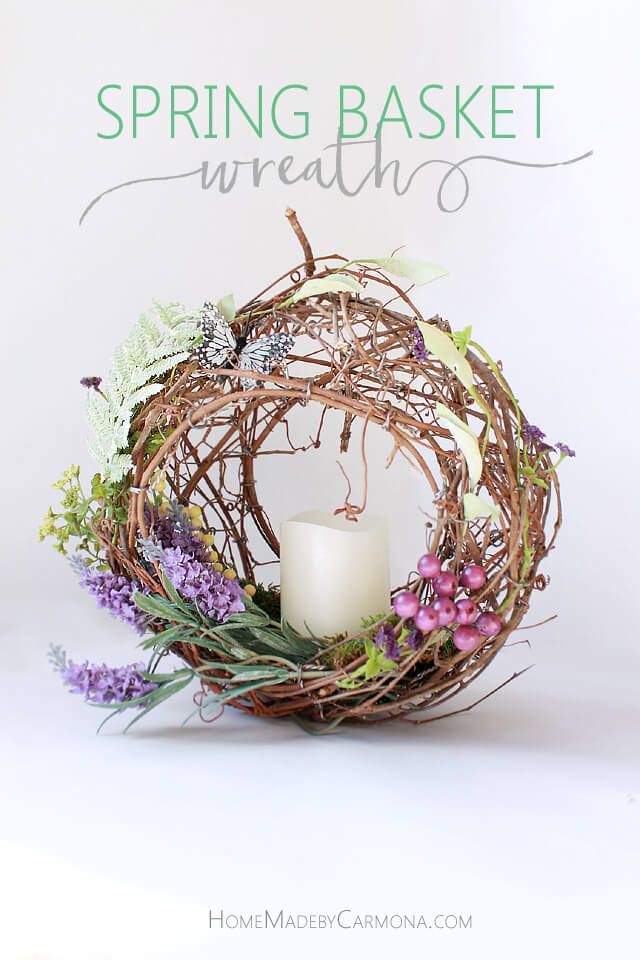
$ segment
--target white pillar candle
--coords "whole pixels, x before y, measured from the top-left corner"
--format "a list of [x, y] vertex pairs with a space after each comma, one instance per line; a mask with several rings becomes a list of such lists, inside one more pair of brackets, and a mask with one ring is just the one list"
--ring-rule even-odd
[[345, 632], [359, 632], [363, 618], [387, 613], [390, 607], [390, 588], [387, 527], [381, 518], [365, 517], [353, 522], [342, 517], [318, 511], [306, 511], [281, 524], [281, 542], [280, 571], [282, 618], [301, 634], [323, 637]]

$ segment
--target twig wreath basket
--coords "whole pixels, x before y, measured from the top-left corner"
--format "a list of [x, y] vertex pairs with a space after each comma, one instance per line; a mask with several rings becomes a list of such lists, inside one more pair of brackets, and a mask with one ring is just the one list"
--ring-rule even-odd
[[[72, 561], [82, 583], [104, 607], [136, 628], [151, 660], [119, 668], [68, 661], [60, 647], [51, 656], [71, 690], [115, 713], [131, 709], [134, 721], [192, 681], [197, 681], [196, 710], [205, 720], [215, 719], [227, 705], [261, 717], [295, 717], [305, 728], [325, 732], [344, 722], [373, 723], [403, 718], [420, 723], [458, 710], [428, 712], [465, 689], [491, 662], [528, 612], [532, 591], [547, 585], [539, 566], [555, 542], [561, 518], [557, 465], [573, 452], [565, 444], [546, 445], [542, 431], [526, 421], [499, 366], [471, 337], [471, 328], [455, 334], [439, 316], [424, 320], [405, 288], [441, 276], [439, 268], [398, 258], [352, 261], [338, 255], [316, 258], [293, 210], [286, 214], [302, 246], [304, 261], [236, 310], [230, 298], [190, 315], [175, 306], [157, 308], [154, 316], [143, 318], [116, 354], [113, 370], [103, 383], [97, 376], [84, 378], [99, 470], [86, 492], [73, 466], [56, 485], [64, 497], [61, 512], [48, 511], [40, 536], [52, 536], [63, 554], [75, 542]], [[392, 459], [404, 458], [420, 472], [433, 504], [433, 521], [426, 523], [427, 549], [405, 581], [392, 590], [386, 611], [369, 610], [360, 630], [316, 638], [281, 620], [279, 588], [259, 582], [261, 552], [278, 561], [280, 542], [258, 493], [257, 460], [323, 445], [344, 453], [352, 442], [361, 444], [366, 476], [365, 433], [374, 426], [388, 433]], [[299, 406], [317, 409], [317, 432], [306, 447], [295, 447], [288, 428], [288, 418]], [[326, 411], [340, 411], [340, 434], [327, 436]], [[357, 525], [361, 509], [346, 499], [342, 515]], [[183, 664], [168, 674], [161, 670], [169, 653], [177, 655]]]

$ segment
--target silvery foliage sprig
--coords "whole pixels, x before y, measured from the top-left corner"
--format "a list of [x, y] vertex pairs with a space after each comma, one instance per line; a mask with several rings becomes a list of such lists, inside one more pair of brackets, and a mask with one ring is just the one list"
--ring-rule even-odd
[[127, 450], [132, 417], [137, 407], [162, 390], [163, 384], [157, 380], [179, 363], [187, 360], [192, 353], [201, 335], [197, 314], [185, 312], [182, 306], [174, 303], [165, 306], [154, 304], [152, 315], [142, 314], [128, 337], [115, 351], [112, 367], [100, 391], [90, 391], [88, 398], [88, 419], [94, 433], [89, 445], [105, 480], [115, 482], [121, 480], [132, 467], [132, 459]]

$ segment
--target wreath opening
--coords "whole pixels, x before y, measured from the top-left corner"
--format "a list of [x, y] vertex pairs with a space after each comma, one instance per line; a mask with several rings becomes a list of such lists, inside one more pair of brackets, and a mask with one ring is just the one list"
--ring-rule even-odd
[[[400, 258], [350, 260], [337, 256], [315, 258], [293, 210], [286, 214], [301, 244], [305, 261], [236, 310], [231, 297], [191, 314], [173, 305], [142, 319], [118, 352], [108, 379], [84, 378], [100, 471], [85, 492], [75, 467], [57, 484], [63, 495], [62, 513], [48, 512], [40, 535], [54, 537], [62, 553], [75, 542], [73, 560], [82, 584], [113, 614], [129, 621], [140, 633], [150, 661], [114, 669], [70, 662], [58, 647], [51, 656], [70, 688], [114, 713], [133, 708], [133, 722], [193, 680], [197, 681], [196, 708], [203, 719], [215, 719], [227, 704], [259, 717], [293, 716], [309, 729], [329, 730], [344, 722], [371, 723], [405, 718], [418, 723], [444, 714], [427, 712], [463, 690], [488, 666], [528, 611], [533, 590], [547, 585], [539, 566], [553, 545], [562, 519], [556, 466], [573, 452], [565, 444], [547, 445], [543, 431], [525, 419], [501, 367], [473, 337], [470, 327], [455, 333], [438, 315], [425, 320], [409, 296], [410, 285], [442, 277], [442, 269]], [[423, 518], [427, 550], [392, 590], [387, 611], [369, 610], [359, 631], [320, 637], [303, 635], [281, 620], [279, 590], [270, 577], [280, 553], [278, 533], [260, 496], [260, 476], [271, 458], [324, 448], [342, 456], [355, 446], [363, 464], [364, 490], [358, 496], [349, 488], [340, 512], [356, 524], [367, 500], [367, 431], [383, 430], [390, 442], [389, 463], [407, 461], [420, 475], [430, 508]], [[302, 409], [315, 414], [313, 429], [300, 441], [290, 426]], [[177, 654], [183, 665], [169, 674], [162, 671], [167, 654]]]

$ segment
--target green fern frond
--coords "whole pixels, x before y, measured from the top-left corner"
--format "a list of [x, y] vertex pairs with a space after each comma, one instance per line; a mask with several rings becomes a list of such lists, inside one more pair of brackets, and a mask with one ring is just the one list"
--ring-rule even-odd
[[154, 395], [162, 390], [162, 383], [157, 380], [178, 364], [187, 360], [194, 350], [200, 337], [200, 331], [197, 314], [185, 312], [183, 307], [175, 303], [164, 305], [154, 303], [152, 314], [142, 314], [128, 337], [115, 351], [111, 370], [105, 379], [101, 393], [90, 391], [88, 399], [88, 419], [94, 435], [90, 443], [90, 451], [97, 461], [105, 481], [117, 482], [122, 479], [133, 466], [128, 450], [130, 426], [136, 409]]

